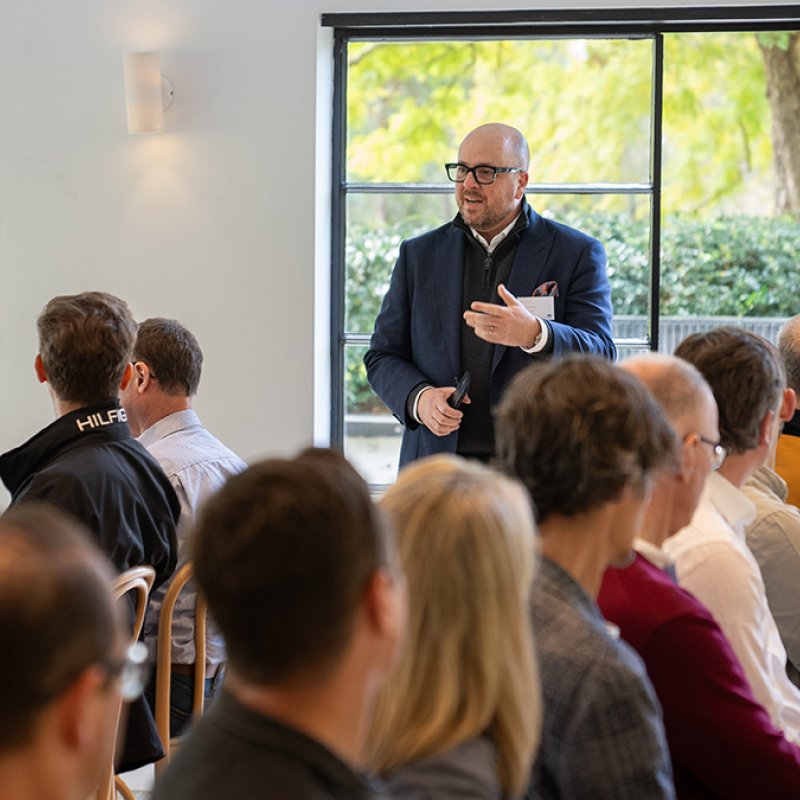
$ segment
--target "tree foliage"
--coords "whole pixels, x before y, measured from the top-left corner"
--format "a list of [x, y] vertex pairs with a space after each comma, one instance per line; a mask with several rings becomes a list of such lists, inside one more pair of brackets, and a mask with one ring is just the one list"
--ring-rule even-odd
[[[475, 125], [492, 120], [506, 121], [526, 133], [532, 146], [532, 182], [648, 182], [650, 178], [650, 109], [653, 45], [650, 39], [487, 40], [483, 41], [371, 42], [351, 43], [348, 85], [348, 179], [353, 181], [420, 182], [443, 181], [442, 163], [453, 158], [461, 137]], [[764, 66], [755, 33], [674, 34], [665, 38], [664, 111], [664, 212], [732, 212], [752, 197], [754, 185], [769, 197], [771, 178], [770, 110], [765, 91]], [[610, 208], [619, 198], [606, 197], [603, 207]]]
[[[797, 291], [797, 262], [800, 251], [800, 226], [790, 218], [758, 219], [735, 217], [704, 219], [676, 215], [665, 219], [662, 238], [661, 315], [668, 316], [788, 317], [800, 312]], [[598, 213], [582, 218], [568, 218], [563, 220], [590, 232], [604, 243], [608, 257], [608, 273], [612, 288], [612, 301], [615, 315], [647, 315], [649, 302], [649, 231], [647, 223], [612, 213]], [[371, 332], [402, 240], [419, 232], [419, 228], [403, 220], [379, 231], [353, 229], [346, 250], [349, 271], [347, 325], [349, 331]], [[370, 408], [374, 402], [361, 360], [365, 348], [350, 348], [346, 362], [346, 380], [349, 409]]]

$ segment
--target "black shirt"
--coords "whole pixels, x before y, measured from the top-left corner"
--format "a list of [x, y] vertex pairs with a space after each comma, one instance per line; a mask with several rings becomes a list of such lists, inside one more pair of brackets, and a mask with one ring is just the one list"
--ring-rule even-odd
[[155, 786], [152, 800], [253, 800], [377, 800], [383, 796], [378, 789], [323, 745], [299, 731], [245, 707], [224, 689], [182, 745], [176, 756]]
[[794, 413], [793, 418], [785, 423], [782, 430], [783, 434], [794, 436], [800, 436], [800, 409]]

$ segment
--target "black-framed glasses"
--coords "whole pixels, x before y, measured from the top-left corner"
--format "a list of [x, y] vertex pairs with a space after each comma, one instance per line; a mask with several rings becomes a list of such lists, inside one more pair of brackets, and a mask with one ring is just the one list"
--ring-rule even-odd
[[[698, 432], [695, 434], [701, 442], [711, 447], [713, 455], [711, 467], [714, 471], [718, 470], [724, 461], [727, 455], [727, 450], [720, 442], [709, 439]], [[694, 434], [687, 434], [687, 437]]]
[[445, 167], [449, 180], [458, 183], [463, 183], [466, 179], [468, 174], [472, 173], [477, 183], [485, 185], [494, 183], [498, 173], [518, 173], [523, 171], [523, 168], [513, 167], [498, 167], [491, 165], [481, 164], [471, 167], [459, 162], [453, 163], [446, 163]]

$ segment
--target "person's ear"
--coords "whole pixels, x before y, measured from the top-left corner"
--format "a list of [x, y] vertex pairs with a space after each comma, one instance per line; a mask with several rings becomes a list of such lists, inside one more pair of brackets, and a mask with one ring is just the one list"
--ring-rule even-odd
[[120, 391], [125, 391], [128, 387], [132, 378], [133, 374], [133, 365], [129, 362], [126, 366], [121, 379], [119, 387]]
[[136, 391], [140, 394], [144, 393], [150, 386], [152, 378], [151, 372], [149, 367], [144, 361], [137, 361], [134, 365], [134, 378]]
[[108, 677], [103, 669], [95, 665], [87, 668], [66, 688], [55, 702], [60, 737], [65, 747], [73, 751], [82, 751], [93, 748], [97, 737], [105, 734], [103, 723], [108, 713], [108, 704], [120, 701], [108, 685]]
[[387, 568], [376, 570], [372, 577], [365, 593], [366, 614], [371, 627], [377, 635], [390, 641], [395, 645], [403, 639], [405, 632], [407, 617], [407, 599], [405, 587], [405, 578], [401, 575], [394, 575]]
[[34, 367], [38, 381], [41, 383], [47, 382], [47, 377], [45, 369], [40, 354], [37, 354], [34, 363]]
[[678, 472], [679, 480], [685, 483], [689, 481], [697, 468], [697, 457], [699, 450], [699, 439], [697, 433], [686, 435], [680, 442], [679, 447]]
[[759, 446], [770, 446], [774, 437], [773, 431], [775, 422], [776, 414], [771, 408], [765, 414], [759, 427]]
[[524, 191], [528, 183], [529, 175], [527, 171], [522, 172], [518, 174], [517, 188], [515, 194], [515, 199], [520, 199], [524, 196]]
[[797, 396], [795, 391], [789, 387], [784, 390], [782, 404], [780, 412], [780, 419], [784, 422], [788, 421], [792, 419], [797, 408]]

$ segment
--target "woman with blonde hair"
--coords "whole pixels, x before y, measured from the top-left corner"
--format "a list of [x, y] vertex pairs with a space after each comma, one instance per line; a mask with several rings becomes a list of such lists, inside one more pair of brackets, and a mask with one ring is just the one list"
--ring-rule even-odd
[[401, 562], [406, 575], [410, 608], [406, 650], [379, 698], [367, 746], [368, 766], [386, 779], [393, 798], [404, 800], [415, 798], [503, 799], [524, 793], [539, 737], [541, 704], [528, 609], [529, 592], [534, 570], [535, 530], [528, 496], [520, 484], [483, 466], [451, 456], [437, 456], [408, 466], [380, 502], [395, 530]]

